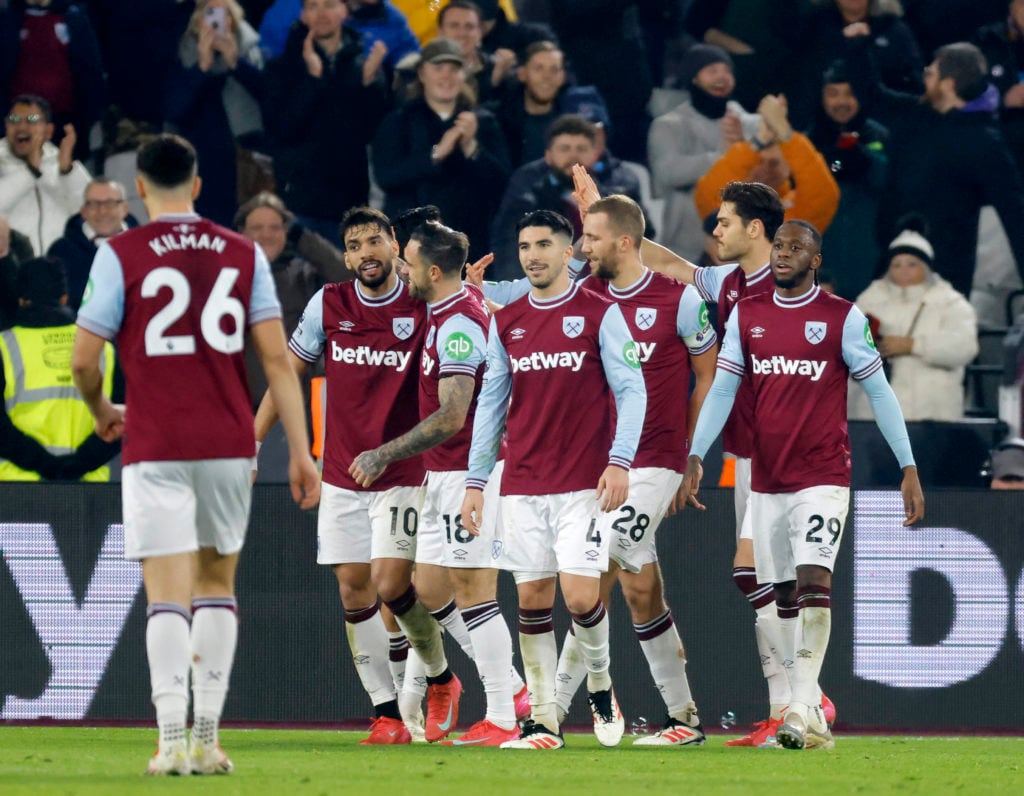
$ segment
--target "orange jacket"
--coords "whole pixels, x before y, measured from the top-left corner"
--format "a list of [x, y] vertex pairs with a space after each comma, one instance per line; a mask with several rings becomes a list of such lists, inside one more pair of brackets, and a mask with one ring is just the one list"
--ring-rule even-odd
[[[780, 144], [780, 150], [791, 170], [791, 180], [779, 194], [786, 208], [785, 220], [802, 219], [812, 224], [823, 234], [836, 213], [840, 197], [840, 189], [823, 157], [805, 135], [794, 132], [788, 141]], [[741, 141], [731, 146], [696, 183], [694, 198], [700, 218], [704, 219], [720, 206], [720, 190], [729, 182], [747, 180], [760, 159], [759, 155], [747, 141]]]
[[[393, 4], [404, 13], [413, 32], [423, 46], [437, 36], [437, 25], [436, 21], [438, 12], [448, 2], [438, 2], [438, 0], [392, 0]], [[512, 0], [501, 0], [500, 4], [508, 19], [513, 22], [518, 20]]]

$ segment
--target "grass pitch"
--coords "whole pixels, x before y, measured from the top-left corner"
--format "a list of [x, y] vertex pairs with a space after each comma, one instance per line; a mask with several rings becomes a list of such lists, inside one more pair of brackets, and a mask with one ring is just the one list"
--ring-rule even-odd
[[566, 749], [549, 752], [515, 752], [491, 749], [428, 746], [362, 747], [357, 744], [365, 733], [291, 730], [223, 730], [222, 743], [237, 767], [232, 776], [153, 779], [141, 775], [155, 744], [156, 731], [143, 729], [4, 727], [0, 729], [0, 794], [121, 794], [183, 792], [222, 794], [316, 794], [490, 796], [506, 794], [665, 794], [704, 796], [716, 794], [807, 794], [814, 796], [837, 793], [961, 794], [1024, 793], [1024, 738], [837, 736], [836, 749], [827, 753], [725, 748], [727, 736], [714, 734], [704, 748], [631, 748], [628, 734], [618, 749], [602, 749], [591, 735], [567, 735]]

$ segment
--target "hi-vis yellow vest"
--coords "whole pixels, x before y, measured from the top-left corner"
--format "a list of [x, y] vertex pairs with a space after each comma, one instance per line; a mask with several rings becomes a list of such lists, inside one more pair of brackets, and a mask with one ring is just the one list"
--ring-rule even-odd
[[[37, 441], [55, 455], [72, 453], [94, 430], [94, 420], [72, 381], [71, 358], [76, 326], [72, 324], [66, 326], [34, 328], [18, 326], [0, 333], [0, 355], [3, 361], [5, 387], [3, 396], [7, 413], [14, 426]], [[39, 481], [39, 473], [22, 470], [7, 460], [0, 458], [0, 480], [17, 481]], [[114, 348], [107, 342], [101, 362], [104, 392], [108, 397], [112, 394], [114, 363]], [[109, 481], [109, 468], [104, 466], [85, 475], [82, 481]]]

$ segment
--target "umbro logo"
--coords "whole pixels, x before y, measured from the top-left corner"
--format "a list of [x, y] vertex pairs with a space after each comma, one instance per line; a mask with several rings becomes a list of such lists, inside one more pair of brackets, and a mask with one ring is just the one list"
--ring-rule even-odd
[[585, 552], [586, 557], [590, 560], [597, 560], [599, 557], [599, 552], [595, 550], [589, 550]]
[[730, 300], [734, 300], [738, 299], [739, 295], [738, 290], [729, 290], [727, 295]]
[[511, 339], [516, 341], [521, 340], [526, 333], [526, 329], [519, 328], [518, 327], [510, 332]]
[[345, 321], [339, 322], [338, 326], [340, 331], [345, 332], [350, 332], [355, 328], [355, 323], [346, 319]]
[[797, 656], [804, 659], [809, 659], [813, 657], [813, 652], [805, 648], [797, 651]]
[[833, 552], [832, 548], [826, 546], [818, 547], [818, 551], [822, 557], [831, 559]]
[[750, 331], [751, 337], [756, 338], [762, 338], [766, 330], [762, 327], [758, 326], [754, 326]]
[[353, 660], [356, 665], [364, 665], [370, 663], [370, 656], [361, 654], [353, 656]]
[[191, 232], [195, 229], [194, 225], [183, 223], [172, 227], [173, 230], [182, 234], [187, 234]]

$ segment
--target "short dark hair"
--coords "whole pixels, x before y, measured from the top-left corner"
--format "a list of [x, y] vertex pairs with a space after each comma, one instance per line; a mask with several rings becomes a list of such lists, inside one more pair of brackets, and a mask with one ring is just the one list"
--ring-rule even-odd
[[441, 222], [442, 218], [439, 208], [434, 205], [425, 205], [407, 210], [402, 212], [392, 220], [394, 235], [399, 245], [400, 256], [404, 255], [405, 248], [411, 238], [413, 231], [422, 224], [429, 221]]
[[17, 298], [28, 300], [37, 305], [56, 306], [60, 304], [60, 299], [68, 293], [66, 270], [63, 262], [59, 257], [48, 256], [35, 258], [22, 263], [18, 270], [16, 285]]
[[467, 259], [469, 250], [469, 239], [465, 234], [450, 228], [436, 221], [426, 221], [413, 230], [410, 240], [414, 240], [420, 243], [420, 255], [426, 263], [438, 266], [444, 274], [461, 273]]
[[563, 114], [555, 119], [548, 128], [545, 135], [545, 144], [548, 149], [555, 138], [561, 135], [582, 135], [586, 137], [592, 142], [596, 141], [597, 130], [596, 126], [584, 117], [577, 114]]
[[790, 225], [797, 226], [809, 232], [815, 245], [820, 253], [822, 244], [822, 237], [820, 232], [814, 225], [807, 221], [802, 219], [791, 219], [783, 222], [782, 226]]
[[566, 217], [556, 212], [548, 210], [534, 210], [524, 214], [517, 220], [515, 229], [517, 236], [524, 229], [530, 227], [549, 227], [555, 235], [560, 234], [567, 236], [571, 242], [574, 236], [574, 229]]
[[635, 249], [640, 248], [644, 235], [646, 224], [642, 208], [631, 198], [622, 194], [613, 194], [602, 198], [592, 204], [588, 209], [588, 213], [602, 213], [607, 215], [615, 232], [627, 235], [633, 240]]
[[178, 187], [190, 182], [197, 174], [197, 154], [191, 143], [179, 135], [163, 133], [148, 141], [139, 148], [137, 156], [137, 168], [139, 173], [158, 188], [170, 189]]
[[381, 210], [368, 206], [357, 206], [349, 209], [344, 215], [339, 226], [339, 235], [343, 242], [348, 231], [358, 227], [373, 226], [379, 227], [388, 238], [392, 238], [392, 231], [390, 219]]
[[937, 48], [935, 55], [939, 79], [950, 78], [954, 81], [954, 89], [959, 99], [969, 102], [979, 97], [987, 88], [988, 65], [984, 55], [978, 47], [968, 42], [957, 42]]
[[554, 52], [563, 53], [562, 49], [556, 43], [549, 40], [542, 40], [533, 42], [527, 46], [523, 60], [523, 65], [527, 64], [534, 55], [543, 52]]
[[243, 230], [249, 215], [255, 210], [261, 208], [267, 208], [277, 212], [285, 225], [290, 224], [294, 218], [294, 214], [289, 211], [280, 197], [269, 191], [261, 191], [240, 206], [234, 217], [234, 225], [237, 230]]
[[785, 208], [778, 194], [773, 188], [761, 183], [753, 182], [733, 181], [724, 186], [720, 193], [722, 202], [729, 202], [734, 205], [737, 214], [746, 225], [757, 219], [763, 224], [766, 238], [771, 240], [784, 220]]
[[437, 26], [440, 28], [449, 9], [462, 9], [475, 12], [480, 23], [483, 23], [483, 13], [481, 7], [470, 0], [451, 0], [438, 12], [437, 21]]
[[48, 101], [41, 96], [29, 94], [21, 94], [14, 97], [10, 103], [9, 109], [13, 109], [16, 104], [33, 105], [38, 107], [42, 113], [46, 122], [49, 123], [52, 121], [52, 110]]

